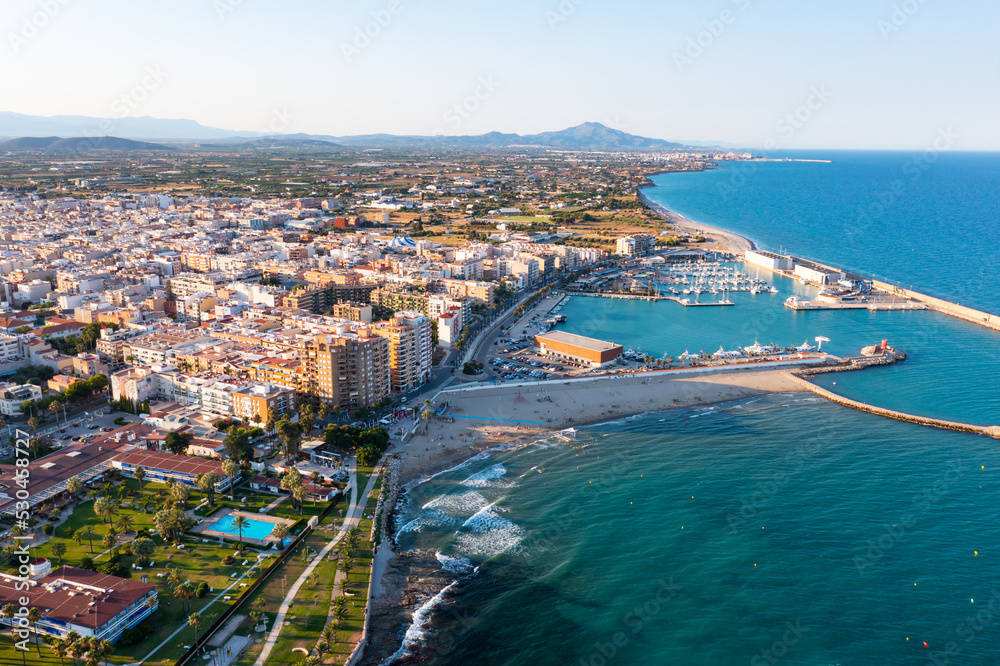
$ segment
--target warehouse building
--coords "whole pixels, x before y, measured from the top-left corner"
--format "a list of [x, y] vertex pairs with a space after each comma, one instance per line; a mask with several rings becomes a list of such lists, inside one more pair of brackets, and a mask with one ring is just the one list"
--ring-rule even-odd
[[535, 341], [540, 353], [547, 356], [593, 367], [605, 367], [623, 355], [623, 346], [607, 342], [561, 331], [554, 331], [536, 336]]

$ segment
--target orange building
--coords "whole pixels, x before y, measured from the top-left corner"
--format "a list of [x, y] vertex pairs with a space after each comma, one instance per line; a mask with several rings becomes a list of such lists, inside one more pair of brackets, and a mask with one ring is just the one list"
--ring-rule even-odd
[[536, 336], [535, 341], [540, 353], [552, 357], [594, 367], [600, 367], [608, 365], [621, 356], [623, 352], [623, 346], [561, 331], [554, 331]]

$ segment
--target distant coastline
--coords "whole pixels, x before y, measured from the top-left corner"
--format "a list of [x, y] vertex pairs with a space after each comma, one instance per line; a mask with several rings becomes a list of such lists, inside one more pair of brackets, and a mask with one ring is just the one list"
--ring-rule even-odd
[[757, 249], [756, 244], [751, 240], [739, 234], [710, 225], [693, 221], [651, 200], [643, 191], [649, 187], [638, 189], [638, 197], [655, 213], [677, 227], [684, 229], [721, 237], [731, 252], [738, 253]]

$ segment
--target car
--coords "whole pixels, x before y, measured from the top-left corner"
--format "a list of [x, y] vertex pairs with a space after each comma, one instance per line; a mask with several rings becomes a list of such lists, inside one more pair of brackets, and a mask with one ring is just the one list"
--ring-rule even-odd
[[404, 403], [406, 403], [408, 400], [409, 399], [405, 396], [401, 398], [401, 402]]
[[61, 433], [65, 433], [67, 429], [63, 428], [58, 431]]

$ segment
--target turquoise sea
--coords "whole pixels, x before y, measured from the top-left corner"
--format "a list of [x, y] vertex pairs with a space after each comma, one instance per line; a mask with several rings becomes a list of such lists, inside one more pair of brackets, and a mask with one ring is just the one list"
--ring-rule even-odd
[[[781, 394], [714, 406], [646, 414], [588, 429], [573, 443], [551, 441], [483, 455], [411, 489], [398, 519], [400, 547], [436, 550], [456, 581], [417, 616], [407, 647], [431, 664], [810, 664], [1000, 664], [1000, 525], [995, 495], [1000, 467], [998, 441], [892, 421], [840, 407], [807, 394]], [[734, 191], [719, 187], [740, 164], [705, 173], [660, 175], [650, 197], [690, 218], [738, 231], [761, 245], [891, 277], [926, 291], [996, 312], [1000, 305], [992, 275], [999, 238], [992, 216], [1000, 183], [1000, 156], [943, 155], [906, 188], [892, 187], [910, 157], [889, 153], [826, 153], [800, 156], [835, 160], [831, 163], [759, 163]], [[823, 334], [832, 353], [848, 354], [884, 338], [910, 355], [900, 366], [827, 376], [825, 386], [856, 398], [906, 411], [985, 424], [1000, 424], [1000, 334], [933, 313], [795, 312], [781, 306], [784, 299], [807, 288], [779, 278], [780, 295], [731, 294], [735, 308], [683, 308], [678, 305], [575, 297], [566, 308], [566, 330], [611, 340], [656, 355], [735, 348], [755, 342], [794, 345]], [[853, 240], [851, 216], [888, 184], [897, 198]]]

